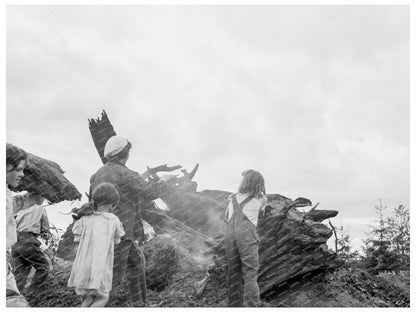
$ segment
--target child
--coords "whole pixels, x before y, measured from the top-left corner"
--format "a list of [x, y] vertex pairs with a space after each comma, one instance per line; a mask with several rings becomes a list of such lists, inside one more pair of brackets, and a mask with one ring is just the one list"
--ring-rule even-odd
[[229, 203], [226, 213], [227, 226], [225, 238], [225, 245], [226, 257], [228, 265], [228, 292], [229, 306], [236, 307], [255, 307], [261, 306], [260, 295], [257, 279], [257, 275], [259, 266], [258, 251], [258, 247], [259, 239], [256, 231], [256, 227], [259, 215], [264, 209], [266, 201], [264, 181], [263, 177], [259, 172], [252, 170], [247, 170], [242, 173], [243, 179], [239, 188], [238, 193], [234, 194], [229, 197]]
[[[6, 146], [6, 255], [10, 250], [12, 245], [17, 242], [17, 238], [16, 223], [13, 214], [13, 200], [11, 188], [19, 185], [24, 176], [24, 170], [27, 164], [27, 156], [26, 152], [11, 144], [7, 143]], [[21, 295], [19, 290], [17, 287], [15, 278], [12, 272], [8, 255], [6, 259], [7, 264], [6, 268], [6, 307], [29, 307], [25, 297]]]
[[120, 239], [125, 233], [122, 224], [115, 214], [111, 213], [118, 203], [120, 198], [117, 190], [111, 183], [101, 183], [92, 191], [92, 204], [94, 208], [93, 214], [84, 216], [75, 223], [72, 230], [74, 234], [74, 241], [79, 241], [76, 258], [73, 264], [70, 277], [68, 282], [68, 286], [73, 287], [78, 295], [85, 296], [81, 306], [84, 307], [104, 307], [108, 301], [111, 288], [113, 275], [114, 245], [120, 243]]
[[17, 231], [17, 243], [12, 246], [12, 255], [15, 269], [14, 273], [19, 291], [23, 290], [32, 267], [36, 269], [36, 273], [32, 281], [30, 288], [39, 292], [41, 288], [45, 288], [45, 284], [49, 271], [49, 263], [47, 257], [42, 251], [40, 247], [41, 243], [38, 239], [38, 237], [49, 233], [49, 223], [46, 209], [42, 205], [44, 199], [41, 195], [26, 193], [21, 199], [22, 203], [21, 208], [17, 213], [16, 219]]

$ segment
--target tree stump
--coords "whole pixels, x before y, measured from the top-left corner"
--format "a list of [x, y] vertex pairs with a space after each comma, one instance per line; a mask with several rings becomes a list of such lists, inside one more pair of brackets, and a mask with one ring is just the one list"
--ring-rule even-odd
[[[341, 263], [336, 260], [336, 254], [328, 249], [326, 242], [332, 235], [332, 230], [320, 222], [326, 219], [336, 216], [338, 212], [334, 210], [318, 210], [314, 208], [305, 213], [296, 209], [313, 204], [308, 199], [300, 198], [294, 201], [279, 194], [268, 194], [264, 215], [259, 219], [257, 230], [260, 239], [259, 250], [259, 258], [260, 266], [258, 279], [262, 296], [268, 298], [286, 287], [303, 279], [308, 279], [321, 272], [339, 267]], [[224, 220], [225, 209], [228, 203], [228, 196], [232, 193], [215, 190], [205, 190], [197, 193], [197, 185], [193, 180], [181, 183], [173, 182], [169, 184], [168, 191], [162, 198], [169, 208], [167, 213], [192, 228], [220, 241], [220, 237], [225, 234], [226, 224]]]

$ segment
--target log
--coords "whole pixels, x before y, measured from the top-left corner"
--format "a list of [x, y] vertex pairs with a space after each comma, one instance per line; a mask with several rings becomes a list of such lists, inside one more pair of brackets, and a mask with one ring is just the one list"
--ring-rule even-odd
[[[286, 198], [280, 199], [274, 195], [268, 197], [268, 201], [265, 208], [270, 211], [261, 218], [258, 224], [258, 233], [260, 237], [259, 252], [260, 267], [258, 279], [262, 295], [266, 298], [274, 296], [287, 287], [302, 280], [306, 280], [324, 271], [335, 269], [342, 264], [336, 260], [336, 254], [328, 249], [327, 241], [332, 235], [332, 231], [325, 225], [305, 217], [303, 213], [297, 210]], [[324, 213], [321, 215], [328, 215]], [[286, 209], [291, 206], [292, 208]]]
[[24, 170], [24, 175], [18, 187], [10, 187], [11, 190], [15, 192], [27, 191], [31, 193], [42, 195], [51, 204], [67, 200], [70, 201], [81, 199], [82, 195], [77, 189], [64, 175], [64, 170], [55, 162], [43, 158], [27, 152], [28, 159], [26, 168]]
[[317, 210], [313, 208], [306, 214], [307, 218], [316, 222], [321, 222], [324, 220], [334, 217], [338, 214], [338, 211], [332, 210]]

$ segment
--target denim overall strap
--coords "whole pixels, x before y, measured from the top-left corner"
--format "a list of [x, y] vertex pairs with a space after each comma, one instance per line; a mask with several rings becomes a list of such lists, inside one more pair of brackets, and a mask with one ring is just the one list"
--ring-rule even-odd
[[243, 211], [242, 213], [243, 208], [250, 200], [254, 198], [254, 196], [250, 195], [252, 196], [249, 196], [245, 199], [239, 204], [236, 199], [236, 196], [234, 196], [232, 197], [233, 211], [234, 209], [233, 216], [236, 211], [237, 214], [235, 215], [239, 216], [243, 215]]

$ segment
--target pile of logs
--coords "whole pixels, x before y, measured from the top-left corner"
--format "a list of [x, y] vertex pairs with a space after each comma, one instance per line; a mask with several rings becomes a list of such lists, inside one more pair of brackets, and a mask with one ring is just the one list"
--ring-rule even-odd
[[[332, 236], [332, 231], [320, 221], [336, 216], [338, 212], [333, 210], [317, 210], [315, 206], [306, 213], [298, 210], [299, 207], [313, 206], [309, 199], [301, 198], [293, 200], [277, 194], [267, 194], [267, 202], [264, 215], [260, 218], [257, 229], [260, 239], [259, 252], [260, 262], [259, 281], [262, 297], [272, 296], [286, 287], [301, 280], [306, 280], [327, 270], [333, 269], [341, 265], [336, 259], [336, 254], [328, 249], [326, 242]], [[142, 216], [154, 229], [157, 234], [167, 234], [175, 238], [176, 243], [189, 251], [191, 255], [198, 255], [202, 259], [216, 241], [220, 241], [225, 232], [225, 225], [224, 214], [230, 192], [211, 190], [197, 191], [197, 184], [193, 179], [198, 168], [198, 164], [190, 173], [183, 169], [183, 176], [169, 181], [168, 190], [162, 197], [168, 208], [166, 212], [153, 204], [143, 207]], [[102, 134], [114, 132], [113, 127], [104, 113], [101, 120], [90, 122], [90, 128], [97, 151], [102, 151], [106, 142]], [[150, 174], [156, 174], [158, 170], [154, 170], [143, 175], [150, 178]], [[97, 132], [101, 135], [95, 139]]]

